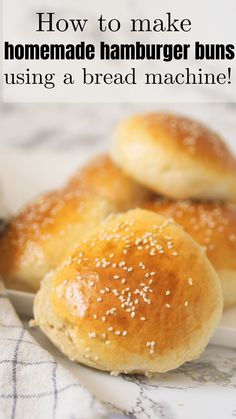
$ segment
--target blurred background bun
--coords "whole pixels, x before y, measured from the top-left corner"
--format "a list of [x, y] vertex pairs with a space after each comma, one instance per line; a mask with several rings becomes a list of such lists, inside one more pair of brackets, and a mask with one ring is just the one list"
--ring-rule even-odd
[[17, 215], [10, 220], [5, 232], [0, 240], [0, 272], [8, 288], [30, 291], [36, 291], [44, 275], [53, 268], [57, 267], [68, 248], [78, 240], [82, 234], [87, 233], [90, 228], [98, 225], [110, 213], [128, 209], [138, 206], [151, 197], [151, 192], [128, 177], [115, 165], [106, 154], [95, 158], [92, 162], [81, 168], [78, 172], [68, 183], [64, 189], [45, 194], [35, 201], [29, 204]]
[[222, 285], [225, 307], [236, 303], [236, 207], [232, 205], [228, 205], [220, 203], [203, 202], [179, 201], [175, 202], [166, 200], [158, 200], [160, 201], [150, 202], [144, 205], [144, 208], [148, 209], [168, 217], [172, 217], [177, 223], [184, 227], [185, 231], [189, 233], [200, 245], [204, 246], [208, 257], [219, 276]]
[[78, 188], [81, 192], [81, 190], [95, 194], [110, 201], [116, 206], [117, 210], [121, 211], [136, 207], [146, 199], [151, 196], [151, 192], [140, 184], [125, 174], [111, 159], [108, 155], [104, 154], [96, 157], [89, 163], [80, 169], [71, 179], [68, 184], [69, 187]]
[[226, 145], [219, 136], [203, 125], [191, 119], [166, 113], [154, 113], [131, 117], [121, 122], [115, 133], [112, 151], [112, 158], [124, 171], [134, 179], [155, 192], [174, 199], [210, 199], [231, 200], [236, 198], [236, 160]]
[[77, 244], [56, 271], [46, 276], [36, 297], [34, 308], [35, 322], [61, 351], [71, 359], [101, 370], [110, 371], [114, 374], [134, 372], [144, 374], [169, 371], [188, 361], [197, 357], [203, 351], [220, 320], [222, 312], [222, 293], [218, 277], [208, 260], [203, 249], [179, 226], [165, 217], [149, 211], [136, 209], [123, 214], [111, 216], [97, 228], [93, 230]]
[[114, 210], [111, 204], [104, 200], [95, 196], [89, 195], [72, 189], [68, 190], [64, 189], [44, 194], [35, 201], [25, 206], [24, 209], [10, 220], [3, 234], [0, 238], [0, 275], [2, 276], [7, 287], [14, 289], [35, 292], [39, 287], [40, 282], [46, 272], [53, 268], [57, 267], [68, 248], [92, 227], [98, 225], [108, 214]]

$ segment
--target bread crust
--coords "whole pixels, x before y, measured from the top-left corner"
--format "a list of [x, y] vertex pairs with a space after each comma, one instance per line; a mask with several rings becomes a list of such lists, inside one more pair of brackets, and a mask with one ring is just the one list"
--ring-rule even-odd
[[152, 195], [150, 191], [125, 174], [111, 159], [106, 153], [95, 158], [89, 163], [80, 169], [78, 171], [69, 181], [68, 186], [73, 188], [77, 188], [82, 191], [93, 193], [102, 198], [107, 199], [115, 205], [118, 211], [124, 211], [138, 206]]
[[61, 189], [43, 195], [33, 202], [25, 206], [21, 212], [11, 219], [3, 235], [0, 239], [0, 271], [5, 283], [8, 288], [32, 292], [36, 292], [39, 287], [40, 282], [45, 274], [52, 269], [56, 268], [72, 244], [78, 240], [80, 236], [87, 232], [90, 228], [95, 226], [102, 222], [110, 212], [114, 211], [113, 206], [107, 201], [101, 199], [72, 189]]
[[176, 199], [218, 199], [231, 200], [236, 198], [236, 159], [219, 135], [213, 132], [203, 125], [191, 119], [166, 113], [155, 113], [131, 117], [120, 123], [114, 136], [112, 152], [112, 158], [125, 172], [144, 185], [165, 196]]
[[224, 301], [225, 307], [236, 303], [236, 209], [235, 205], [218, 202], [171, 201], [169, 200], [156, 200], [156, 201], [145, 203], [144, 208], [174, 219], [179, 224], [202, 246], [206, 249], [207, 256], [220, 277], [223, 289]]

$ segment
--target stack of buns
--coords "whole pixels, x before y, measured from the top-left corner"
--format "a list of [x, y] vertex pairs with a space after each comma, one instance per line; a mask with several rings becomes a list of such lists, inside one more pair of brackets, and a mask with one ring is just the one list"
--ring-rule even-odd
[[34, 306], [34, 322], [70, 359], [114, 374], [125, 373], [137, 373], [148, 374], [168, 371], [200, 355], [220, 321], [223, 307], [236, 304], [236, 209], [233, 203], [236, 197], [236, 159], [219, 136], [197, 122], [171, 114], [157, 113], [132, 117], [121, 123], [115, 133], [110, 156], [100, 156], [76, 173], [62, 189], [45, 195], [27, 206], [11, 219], [0, 241], [0, 272], [9, 288], [37, 291]]

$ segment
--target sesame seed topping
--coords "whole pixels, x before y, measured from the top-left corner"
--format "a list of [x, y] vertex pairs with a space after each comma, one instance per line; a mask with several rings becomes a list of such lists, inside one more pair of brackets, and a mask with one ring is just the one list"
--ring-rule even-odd
[[89, 338], [95, 338], [96, 337], [96, 333], [95, 332], [91, 332], [88, 334]]

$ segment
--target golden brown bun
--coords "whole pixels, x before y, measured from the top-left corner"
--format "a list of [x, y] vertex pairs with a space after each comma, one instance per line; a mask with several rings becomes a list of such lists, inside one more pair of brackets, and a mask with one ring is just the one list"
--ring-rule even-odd
[[87, 230], [99, 224], [113, 209], [110, 203], [94, 196], [88, 195], [72, 190], [60, 190], [45, 194], [34, 202], [26, 206], [19, 214], [12, 218], [3, 235], [0, 239], [0, 274], [3, 278], [6, 285], [9, 288], [34, 292], [38, 289], [41, 280], [45, 273], [58, 265], [68, 248], [78, 240], [81, 234], [87, 233]]
[[138, 209], [110, 217], [99, 227], [90, 232], [89, 236], [78, 244], [55, 272], [45, 277], [36, 298], [34, 308], [35, 322], [46, 334], [70, 359], [103, 370], [110, 371], [115, 374], [136, 372], [140, 373], [163, 372], [171, 370], [185, 362], [197, 357], [203, 351], [220, 320], [222, 312], [222, 294], [219, 280], [203, 250], [181, 227], [164, 217], [151, 212]]
[[95, 158], [91, 163], [79, 170], [75, 176], [70, 181], [68, 185], [70, 187], [77, 188], [84, 191], [95, 194], [109, 200], [116, 206], [119, 211], [123, 211], [137, 206], [150, 196], [151, 192], [130, 178], [118, 167], [114, 164], [108, 155], [102, 155]]
[[187, 199], [191, 198], [204, 199], [217, 199], [230, 200], [236, 198], [236, 160], [220, 137], [201, 124], [190, 119], [165, 113], [154, 113], [129, 118], [120, 124], [115, 135], [112, 153], [113, 159], [124, 171], [136, 180], [156, 192], [175, 199]]
[[228, 205], [220, 203], [203, 203], [187, 201], [180, 201], [176, 202], [165, 200], [160, 201], [145, 203], [144, 208], [172, 218], [186, 230], [198, 243], [206, 248], [208, 257], [219, 276], [222, 284], [225, 307], [236, 303], [236, 207], [232, 205]]
[[1, 252], [0, 257], [0, 274], [4, 279], [7, 287], [17, 289], [29, 291], [36, 291], [43, 276], [50, 270], [57, 267], [68, 248], [78, 240], [82, 234], [92, 227], [97, 226], [109, 213], [137, 206], [150, 198], [151, 193], [145, 188], [130, 179], [112, 162], [108, 156], [104, 155], [97, 158], [79, 171], [77, 175], [70, 181], [66, 188], [46, 194], [24, 208], [22, 212], [11, 220], [4, 236], [0, 241]]

